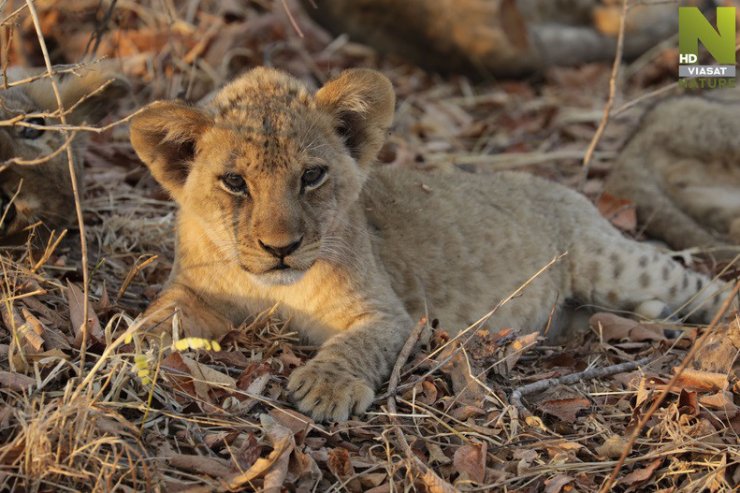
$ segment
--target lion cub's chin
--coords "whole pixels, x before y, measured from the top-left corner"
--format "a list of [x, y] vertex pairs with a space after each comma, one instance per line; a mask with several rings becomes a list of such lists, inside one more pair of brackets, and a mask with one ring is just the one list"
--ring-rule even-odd
[[250, 274], [250, 276], [256, 283], [267, 286], [282, 285], [289, 285], [297, 282], [304, 276], [305, 271], [293, 269], [286, 269], [282, 270], [276, 270], [270, 271], [260, 274]]

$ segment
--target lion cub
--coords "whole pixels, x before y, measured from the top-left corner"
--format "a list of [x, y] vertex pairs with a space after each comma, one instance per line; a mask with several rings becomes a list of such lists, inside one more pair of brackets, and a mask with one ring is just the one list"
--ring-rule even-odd
[[[16, 125], [0, 127], [0, 237], [12, 235], [41, 219], [48, 228], [67, 226], [74, 217], [74, 204], [66, 152], [62, 152], [65, 142], [63, 132], [43, 128], [60, 122], [52, 115], [57, 109], [57, 102], [48, 78], [0, 90], [0, 120], [18, 119]], [[80, 74], [70, 74], [58, 83], [64, 108], [71, 111], [65, 116], [69, 125], [94, 124], [111, 111], [117, 99], [128, 92], [128, 86], [124, 79], [103, 71], [81, 69]], [[85, 136], [77, 136], [72, 144], [78, 177], [82, 170], [81, 147]], [[12, 69], [9, 81], [25, 79], [33, 72], [22, 69]]]
[[740, 253], [740, 117], [740, 88], [717, 90], [701, 95], [687, 95], [667, 99], [659, 103], [644, 116], [638, 128], [619, 156], [605, 185], [605, 190], [612, 194], [631, 199], [637, 204], [639, 218], [648, 233], [665, 241], [674, 248], [709, 247], [711, 255], [730, 260]]
[[131, 141], [140, 158], [179, 204], [176, 262], [169, 285], [145, 315], [169, 332], [173, 311], [179, 311], [179, 325], [190, 335], [217, 336], [252, 315], [275, 306], [310, 340], [324, 344], [315, 357], [292, 374], [288, 385], [300, 409], [318, 420], [343, 420], [366, 409], [391, 368], [415, 321], [426, 310], [444, 326], [458, 331], [483, 315], [559, 254], [568, 254], [532, 282], [522, 295], [501, 306], [489, 323], [537, 331], [547, 322], [551, 309], [569, 299], [612, 309], [635, 310], [654, 316], [671, 309], [707, 321], [722, 299], [721, 285], [686, 269], [651, 247], [626, 239], [606, 222], [586, 198], [564, 187], [526, 174], [504, 173], [488, 176], [465, 174], [443, 176], [372, 166], [394, 115], [394, 93], [390, 82], [378, 72], [360, 69], [346, 71], [313, 94], [296, 79], [273, 69], [257, 68], [227, 86], [203, 110], [175, 102], [154, 102], [132, 120]]

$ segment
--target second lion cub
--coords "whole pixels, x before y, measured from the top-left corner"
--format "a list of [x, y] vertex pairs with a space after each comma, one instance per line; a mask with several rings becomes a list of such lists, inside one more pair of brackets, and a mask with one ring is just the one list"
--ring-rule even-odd
[[464, 174], [443, 176], [372, 166], [395, 113], [391, 82], [378, 72], [360, 69], [346, 71], [313, 94], [302, 83], [282, 72], [262, 68], [253, 70], [227, 86], [203, 110], [175, 102], [154, 102], [132, 120], [131, 137], [135, 151], [179, 204], [176, 260], [169, 285], [146, 313], [163, 330], [171, 330], [172, 312], [179, 311], [180, 326], [190, 335], [215, 336], [273, 306], [310, 340], [323, 344], [316, 356], [292, 374], [288, 385], [300, 409], [319, 420], [345, 420], [352, 412], [361, 413], [372, 403], [375, 389], [385, 380], [415, 320], [426, 310], [445, 327], [460, 330], [479, 318], [559, 254], [568, 254], [533, 281], [523, 294], [502, 306], [489, 323], [536, 331], [545, 324], [553, 306], [572, 298], [582, 303], [656, 316], [669, 309], [706, 321], [722, 300], [721, 285], [685, 268], [649, 246], [626, 239], [603, 219], [586, 198], [564, 187], [526, 174], [504, 173], [488, 176]]

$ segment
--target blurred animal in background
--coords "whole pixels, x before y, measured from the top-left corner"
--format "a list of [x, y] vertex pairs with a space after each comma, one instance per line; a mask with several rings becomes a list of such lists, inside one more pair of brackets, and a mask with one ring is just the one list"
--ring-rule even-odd
[[[351, 39], [367, 44], [384, 53], [397, 54], [422, 67], [441, 72], [458, 72], [482, 76], [517, 76], [540, 71], [550, 66], [570, 66], [589, 62], [610, 60], [614, 57], [622, 10], [621, 1], [591, 0], [302, 0], [306, 12], [334, 35], [348, 34]], [[636, 57], [678, 31], [677, 8], [674, 2], [656, 2], [652, 5], [642, 4], [630, 7], [625, 23], [624, 55], [628, 58]]]
[[[50, 80], [43, 78], [12, 86], [13, 81], [22, 82], [40, 70], [12, 69], [6, 78], [9, 87], [0, 91], [0, 117], [5, 123], [0, 129], [0, 235], [6, 243], [10, 236], [24, 237], [23, 229], [39, 221], [50, 229], [68, 226], [74, 217], [74, 202], [66, 150], [65, 133], [49, 127], [60, 124], [56, 97]], [[95, 124], [116, 108], [116, 101], [128, 92], [128, 83], [123, 79], [108, 72], [82, 69], [77, 73], [69, 73], [59, 80], [59, 90], [68, 125]], [[85, 132], [78, 132], [69, 144], [74, 154], [75, 169], [79, 178], [82, 171], [81, 149], [85, 140]]]
[[671, 98], [661, 101], [645, 114], [638, 127], [621, 152], [605, 185], [605, 192], [636, 202], [639, 220], [649, 235], [665, 241], [674, 249], [701, 247], [709, 254], [721, 260], [730, 260], [740, 253], [740, 89], [727, 89]]

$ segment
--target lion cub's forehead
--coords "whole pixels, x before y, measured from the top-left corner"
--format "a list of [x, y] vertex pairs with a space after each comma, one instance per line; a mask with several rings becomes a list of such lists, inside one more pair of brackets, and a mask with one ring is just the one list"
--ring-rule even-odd
[[288, 75], [274, 70], [261, 68], [253, 70], [225, 87], [212, 101], [211, 107], [214, 114], [216, 127], [226, 130], [232, 134], [232, 141], [236, 148], [231, 151], [253, 159], [253, 164], [263, 167], [288, 167], [296, 155], [308, 153], [314, 145], [317, 134], [320, 130], [317, 125], [320, 116], [316, 110], [312, 95], [303, 83]]

